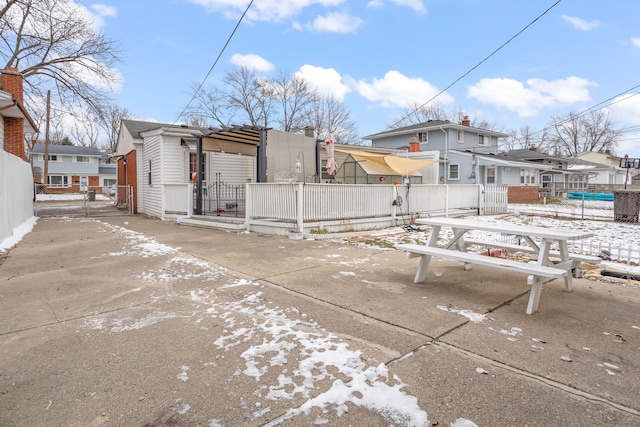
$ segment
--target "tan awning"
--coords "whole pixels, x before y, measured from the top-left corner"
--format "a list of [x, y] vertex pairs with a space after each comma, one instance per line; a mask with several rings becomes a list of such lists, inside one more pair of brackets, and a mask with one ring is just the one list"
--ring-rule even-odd
[[[358, 162], [368, 162], [370, 165], [375, 163], [386, 168], [387, 172], [385, 175], [395, 175], [404, 176], [408, 174], [411, 175], [418, 171], [439, 162], [438, 160], [426, 159], [415, 159], [399, 156], [371, 153], [361, 150], [345, 150], [336, 148], [335, 150], [344, 153], [352, 155]], [[364, 168], [364, 163], [361, 164]]]

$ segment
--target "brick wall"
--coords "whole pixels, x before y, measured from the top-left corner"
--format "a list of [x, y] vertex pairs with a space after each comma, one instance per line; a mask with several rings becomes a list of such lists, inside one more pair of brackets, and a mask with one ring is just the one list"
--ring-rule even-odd
[[[4, 150], [21, 158], [26, 161], [24, 131], [24, 118], [4, 117]], [[1, 89], [6, 92], [10, 93], [16, 97], [21, 104], [23, 101], [23, 76], [14, 68], [9, 68], [5, 70], [1, 70], [2, 76], [1, 81]]]
[[521, 203], [534, 202], [540, 200], [539, 191], [539, 187], [535, 186], [508, 186], [508, 203]]
[[129, 186], [132, 188], [133, 196], [133, 211], [137, 214], [137, 180], [136, 151], [134, 150], [122, 157], [118, 158], [117, 173], [117, 181], [119, 186]]

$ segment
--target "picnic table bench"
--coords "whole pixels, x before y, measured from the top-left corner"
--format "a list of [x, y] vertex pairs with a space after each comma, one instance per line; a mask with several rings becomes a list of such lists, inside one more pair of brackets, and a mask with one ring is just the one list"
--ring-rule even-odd
[[[505, 223], [484, 222], [464, 219], [442, 218], [416, 219], [416, 223], [432, 226], [432, 230], [426, 245], [408, 244], [400, 244], [395, 248], [406, 252], [410, 258], [419, 257], [421, 258], [413, 283], [418, 283], [425, 280], [432, 256], [464, 262], [465, 270], [471, 269], [471, 264], [478, 264], [528, 274], [527, 283], [532, 286], [526, 313], [533, 314], [537, 310], [543, 283], [549, 280], [564, 278], [565, 291], [569, 292], [573, 291], [572, 280], [572, 271], [578, 258], [575, 254], [569, 254], [567, 241], [591, 237], [593, 234], [587, 231], [561, 230], [536, 227], [519, 226]], [[464, 239], [465, 234], [473, 230], [496, 232], [501, 234], [522, 236], [530, 246], [522, 246], [523, 251], [537, 253], [537, 261], [533, 263], [526, 263], [503, 258], [486, 256], [467, 252], [467, 246], [470, 242]], [[438, 246], [438, 238], [442, 227], [451, 227], [454, 237], [442, 246]], [[558, 243], [559, 250], [551, 251], [551, 243]], [[557, 257], [557, 261], [551, 260], [550, 255]], [[541, 243], [536, 243], [533, 238], [539, 239]]]

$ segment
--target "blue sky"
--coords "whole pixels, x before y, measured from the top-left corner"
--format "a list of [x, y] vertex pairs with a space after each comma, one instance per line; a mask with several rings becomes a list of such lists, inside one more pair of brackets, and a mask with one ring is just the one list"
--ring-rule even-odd
[[[253, 67], [261, 75], [269, 76], [278, 71], [302, 74], [321, 91], [328, 91], [344, 99], [362, 137], [386, 129], [401, 113], [402, 107], [411, 101], [423, 103], [454, 82], [557, 2], [553, 0], [377, 0], [365, 1], [327, 0], [256, 0], [205, 84], [214, 86], [227, 70], [242, 65]], [[601, 104], [613, 114], [617, 128], [625, 130], [616, 154], [640, 158], [640, 96], [629, 96], [640, 93], [640, 1], [562, 0], [536, 22], [435, 100], [448, 110], [461, 110], [478, 120], [495, 122], [499, 130], [517, 129], [526, 124], [537, 131], [547, 126], [550, 116], [582, 111], [625, 92], [628, 99]], [[117, 67], [123, 79], [115, 100], [140, 119], [173, 122], [190, 100], [189, 86], [203, 80], [247, 5], [249, 0], [116, 0], [99, 3], [81, 2], [95, 17], [101, 31], [122, 44], [124, 62]]]

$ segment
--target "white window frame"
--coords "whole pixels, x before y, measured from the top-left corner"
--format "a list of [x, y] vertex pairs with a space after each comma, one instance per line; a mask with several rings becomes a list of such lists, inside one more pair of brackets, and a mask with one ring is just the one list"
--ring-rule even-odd
[[[447, 167], [447, 171], [448, 181], [459, 181], [460, 179], [460, 164], [458, 163], [449, 163]], [[457, 176], [453, 177], [452, 172], [452, 167], [454, 167], [455, 165], [456, 171], [456, 175]]]
[[424, 131], [426, 132], [418, 132], [417, 135], [418, 141], [422, 144], [428, 144], [428, 131]]
[[464, 130], [460, 129], [458, 129], [457, 132], [457, 142], [459, 143], [463, 143], [464, 141]]
[[481, 134], [478, 134], [478, 146], [490, 146], [490, 136], [485, 135]]
[[77, 156], [73, 156], [72, 162], [75, 163], [93, 163], [93, 158], [89, 156], [75, 155]]
[[[60, 157], [61, 156], [59, 156], [55, 154], [49, 154], [48, 156], [49, 158], [49, 162], [60, 162], [62, 161]], [[44, 162], [44, 154], [40, 154], [39, 157], [39, 161]]]
[[[52, 188], [62, 188], [69, 187], [69, 180], [67, 175], [57, 175], [53, 174], [48, 176], [48, 186]], [[52, 183], [52, 178], [60, 178], [61, 183]]]
[[[495, 185], [497, 182], [497, 168], [495, 167], [486, 167], [485, 172], [485, 184], [488, 185]], [[493, 178], [493, 182], [489, 182], [490, 177]], [[490, 171], [492, 171], [492, 174], [490, 174]]]

